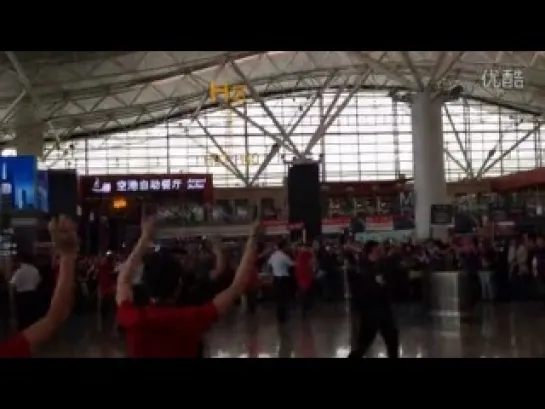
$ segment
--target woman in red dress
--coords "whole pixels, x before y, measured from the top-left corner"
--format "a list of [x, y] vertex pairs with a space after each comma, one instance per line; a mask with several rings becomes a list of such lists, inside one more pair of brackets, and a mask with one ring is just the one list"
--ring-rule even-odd
[[301, 300], [303, 314], [307, 313], [311, 307], [312, 303], [312, 292], [314, 277], [314, 254], [311, 247], [304, 243], [298, 247], [295, 260], [295, 276]]

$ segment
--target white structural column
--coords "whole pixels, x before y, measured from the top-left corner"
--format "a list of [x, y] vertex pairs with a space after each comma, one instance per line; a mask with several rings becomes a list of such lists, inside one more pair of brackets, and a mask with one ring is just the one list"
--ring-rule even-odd
[[440, 231], [432, 232], [430, 221], [431, 204], [448, 204], [445, 171], [442, 125], [442, 97], [434, 98], [426, 91], [412, 95], [412, 119], [413, 161], [415, 204], [415, 225], [417, 238], [425, 239], [431, 236], [441, 238], [447, 232]]
[[28, 101], [21, 101], [21, 102], [15, 114], [16, 129], [15, 133], [15, 137], [13, 142], [13, 146], [16, 150], [18, 155], [31, 155], [41, 157], [43, 153], [45, 127], [45, 123], [36, 116], [33, 104]]

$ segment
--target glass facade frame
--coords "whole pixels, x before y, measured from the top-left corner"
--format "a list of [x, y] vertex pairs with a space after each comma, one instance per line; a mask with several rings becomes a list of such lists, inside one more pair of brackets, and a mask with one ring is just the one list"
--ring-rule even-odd
[[[183, 173], [210, 173], [214, 175], [214, 185], [221, 187], [244, 186], [243, 182], [221, 164], [219, 159], [227, 155], [245, 177], [251, 179], [276, 142], [259, 129], [229, 110], [204, 111], [199, 117], [200, 122], [224, 150], [222, 154], [198, 123], [189, 119], [174, 120], [153, 127], [114, 134], [105, 137], [65, 142], [49, 156], [42, 166], [58, 169], [75, 168], [83, 175], [106, 174]], [[411, 121], [410, 107], [404, 103], [392, 101], [385, 91], [362, 91], [353, 97], [311, 152], [316, 159], [322, 153], [325, 161], [325, 180], [332, 181], [387, 180], [402, 176], [411, 177], [413, 172]], [[452, 156], [465, 166], [464, 149], [475, 173], [487, 162], [487, 166], [535, 127], [533, 119], [497, 106], [486, 105], [472, 100], [460, 100], [446, 104], [443, 116], [444, 145]], [[538, 130], [491, 168], [484, 176], [496, 176], [542, 166], [542, 142]], [[299, 150], [303, 151], [318, 127], [323, 114], [336, 97], [332, 90], [324, 94], [311, 108], [292, 134], [291, 139]], [[308, 92], [267, 99], [266, 104], [284, 129], [290, 129], [302, 112], [312, 94]], [[290, 159], [291, 154], [282, 147], [256, 181], [261, 186], [281, 185], [285, 171], [284, 159]], [[237, 108], [272, 134], [279, 135], [279, 131], [258, 102], [249, 101]], [[467, 177], [466, 172], [445, 154], [445, 167], [448, 180], [459, 180]], [[14, 154], [13, 150], [5, 149], [3, 155]], [[340, 104], [346, 95], [341, 94], [336, 103]], [[454, 130], [446, 113], [447, 109], [454, 125]]]

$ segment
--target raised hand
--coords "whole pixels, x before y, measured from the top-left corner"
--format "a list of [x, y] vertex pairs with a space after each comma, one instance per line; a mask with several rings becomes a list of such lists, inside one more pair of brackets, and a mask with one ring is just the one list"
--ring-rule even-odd
[[49, 223], [48, 227], [52, 242], [56, 250], [62, 255], [76, 255], [79, 250], [79, 240], [76, 226], [71, 219], [64, 215], [61, 215], [57, 218], [53, 218]]
[[250, 230], [250, 236], [253, 237], [257, 237], [264, 233], [264, 227], [261, 221], [257, 221], [253, 223]]
[[153, 236], [155, 229], [156, 220], [156, 216], [155, 214], [153, 215], [144, 215], [141, 222], [141, 233], [143, 237], [150, 238]]

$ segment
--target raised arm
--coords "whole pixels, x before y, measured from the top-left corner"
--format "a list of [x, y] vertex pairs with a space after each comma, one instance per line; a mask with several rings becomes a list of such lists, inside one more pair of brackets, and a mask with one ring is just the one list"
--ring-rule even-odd
[[144, 255], [153, 236], [155, 225], [155, 215], [150, 216], [143, 216], [141, 227], [141, 236], [126, 261], [120, 266], [117, 280], [116, 301], [118, 305], [122, 304], [125, 301], [132, 301], [133, 297], [132, 279], [142, 261]]
[[221, 274], [225, 271], [226, 265], [226, 261], [225, 256], [223, 251], [221, 239], [214, 239], [212, 242], [212, 250], [215, 257], [215, 266], [210, 275], [210, 280], [214, 280]]
[[79, 249], [79, 244], [76, 227], [70, 219], [61, 215], [58, 220], [53, 219], [49, 225], [49, 229], [53, 245], [60, 257], [59, 264], [59, 274], [55, 290], [52, 297], [49, 309], [45, 316], [22, 332], [23, 337], [25, 338], [30, 346], [31, 351], [35, 351], [38, 346], [46, 340], [51, 337], [54, 332], [64, 321], [68, 316], [71, 310], [74, 292], [74, 278], [76, 257]]
[[213, 299], [213, 303], [216, 307], [219, 314], [224, 313], [245, 290], [250, 280], [255, 261], [257, 241], [260, 228], [260, 224], [256, 223], [252, 227], [240, 264], [235, 274], [232, 284], [225, 290], [221, 292]]

